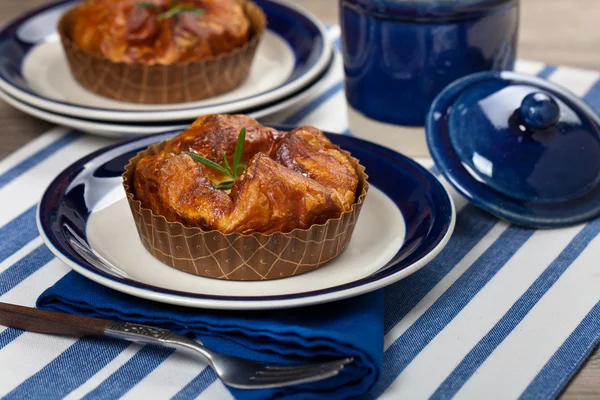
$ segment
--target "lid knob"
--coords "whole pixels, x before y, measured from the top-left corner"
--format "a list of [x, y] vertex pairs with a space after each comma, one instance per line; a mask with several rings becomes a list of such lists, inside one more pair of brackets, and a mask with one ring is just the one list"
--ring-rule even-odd
[[520, 107], [520, 112], [521, 118], [525, 126], [532, 130], [537, 130], [546, 129], [556, 124], [560, 117], [560, 110], [556, 101], [548, 94], [544, 92], [534, 92], [527, 95], [523, 100]]

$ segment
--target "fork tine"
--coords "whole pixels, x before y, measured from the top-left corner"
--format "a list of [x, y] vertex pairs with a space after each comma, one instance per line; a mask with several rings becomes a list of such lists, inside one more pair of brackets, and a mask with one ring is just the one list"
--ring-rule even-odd
[[263, 370], [278, 371], [295, 371], [305, 369], [322, 368], [327, 367], [330, 365], [346, 365], [354, 361], [353, 357], [348, 357], [350, 358], [341, 359], [319, 363], [308, 364], [298, 365], [266, 365]]
[[245, 384], [239, 384], [231, 382], [227, 382], [230, 386], [235, 387], [242, 389], [259, 389], [276, 388], [300, 384], [313, 382], [323, 380], [335, 376], [340, 372], [337, 370], [327, 372], [315, 375], [311, 375], [306, 377], [294, 379], [293, 380], [287, 379], [265, 381], [261, 382], [251, 381]]
[[294, 366], [280, 366], [266, 365], [263, 369], [256, 372], [257, 375], [272, 376], [303, 373], [327, 370], [331, 368], [338, 368], [348, 364], [354, 360], [351, 359], [344, 359], [316, 364], [310, 364]]
[[332, 365], [326, 368], [318, 368], [298, 371], [293, 373], [287, 373], [269, 374], [267, 375], [259, 373], [262, 371], [257, 371], [253, 377], [252, 375], [249, 379], [255, 382], [286, 381], [290, 381], [308, 378], [310, 377], [317, 376], [334, 372], [340, 372], [345, 366], [337, 363], [336, 365]]
[[341, 368], [310, 373], [299, 374], [290, 376], [289, 375], [283, 376], [265, 376], [251, 377], [250, 380], [252, 384], [261, 385], [261, 386], [266, 385], [272, 386], [273, 385], [292, 385], [301, 383], [317, 381], [338, 375], [342, 367]]

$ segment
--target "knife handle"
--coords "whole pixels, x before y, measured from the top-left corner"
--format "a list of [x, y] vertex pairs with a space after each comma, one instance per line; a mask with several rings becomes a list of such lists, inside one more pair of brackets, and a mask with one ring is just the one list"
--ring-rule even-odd
[[33, 308], [4, 303], [0, 303], [0, 325], [19, 329], [32, 332], [54, 334], [81, 336], [92, 335], [104, 336], [105, 330], [110, 323], [110, 321], [102, 319], [89, 317], [77, 316], [64, 313], [41, 310]]

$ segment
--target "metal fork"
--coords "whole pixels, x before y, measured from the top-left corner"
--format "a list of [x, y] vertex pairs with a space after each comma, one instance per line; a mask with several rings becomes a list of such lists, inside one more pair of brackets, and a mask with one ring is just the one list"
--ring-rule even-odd
[[348, 364], [353, 362], [353, 357], [319, 363], [299, 365], [268, 364], [238, 357], [221, 354], [207, 348], [199, 342], [168, 330], [129, 322], [120, 322], [42, 310], [4, 303], [0, 303], [0, 324], [6, 326], [34, 332], [83, 336], [88, 335], [107, 336], [143, 344], [151, 344], [175, 348], [201, 357], [213, 368], [224, 384], [241, 389], [260, 389], [281, 387], [322, 380], [335, 376]]
[[322, 380], [336, 375], [348, 364], [352, 362], [353, 358], [347, 358], [320, 363], [297, 365], [267, 364], [243, 358], [221, 354], [208, 349], [196, 341], [168, 330], [125, 322], [112, 322], [105, 330], [105, 335], [138, 343], [160, 345], [178, 349], [196, 355], [200, 355], [210, 365], [225, 384], [240, 389], [259, 389], [280, 387]]

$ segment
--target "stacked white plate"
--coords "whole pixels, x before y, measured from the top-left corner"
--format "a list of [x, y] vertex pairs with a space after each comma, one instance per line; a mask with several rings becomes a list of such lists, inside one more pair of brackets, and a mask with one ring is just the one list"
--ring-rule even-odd
[[248, 77], [239, 87], [225, 94], [200, 101], [166, 105], [144, 105], [117, 101], [99, 96], [84, 89], [72, 77], [55, 27], [62, 13], [75, 4], [78, 0], [64, 0], [32, 11], [12, 22], [0, 32], [0, 98], [17, 109], [41, 119], [87, 132], [108, 136], [127, 137], [178, 129], [186, 127], [199, 116], [210, 113], [245, 113], [258, 119], [312, 99], [323, 88], [339, 60], [332, 50], [331, 42], [322, 23], [307, 12], [294, 6], [274, 0], [253, 0], [264, 10], [268, 20], [268, 28], [263, 37]]

